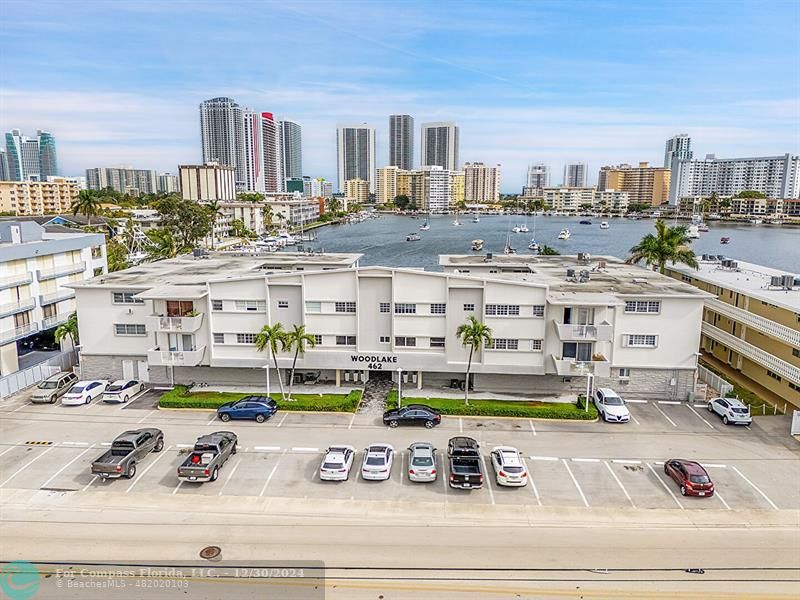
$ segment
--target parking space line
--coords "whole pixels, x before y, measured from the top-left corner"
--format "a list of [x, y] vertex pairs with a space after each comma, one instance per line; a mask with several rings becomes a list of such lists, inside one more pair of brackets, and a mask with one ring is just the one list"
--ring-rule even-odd
[[693, 404], [692, 406], [695, 408], [707, 408], [707, 405], [705, 404]]
[[529, 422], [531, 430], [534, 436], [538, 435], [537, 434], [533, 421], [529, 419]]
[[240, 457], [236, 463], [229, 472], [227, 477], [221, 488], [218, 493], [218, 496], [222, 496], [225, 488], [232, 478], [242, 461]]
[[86, 442], [65, 441], [60, 444], [63, 446], [79, 446], [84, 447], [89, 446], [91, 445], [87, 442]]
[[754, 489], [767, 501], [774, 510], [779, 510], [775, 504], [764, 492], [742, 473], [737, 467], [732, 465], [732, 469]]
[[86, 484], [87, 485], [82, 488], [82, 492], [84, 492], [93, 484], [97, 481], [98, 477], [97, 475], [94, 475], [90, 481], [90, 482]]
[[112, 445], [111, 442], [101, 442], [100, 445], [103, 446], [110, 446]]
[[4, 481], [0, 484], [0, 488], [1, 488], [18, 474], [29, 467], [33, 463], [56, 447], [55, 444], [54, 446], [50, 446], [45, 450], [26, 463], [22, 466]]
[[140, 424], [144, 422], [145, 420], [156, 412], [157, 412], [156, 409], [154, 409], [149, 412], [136, 423], [139, 424]]
[[652, 473], [661, 484], [662, 486], [669, 494], [675, 502], [680, 508], [682, 510], [684, 510], [684, 506], [680, 502], [673, 492], [661, 478], [652, 466], [648, 463], [646, 463], [648, 467]]
[[719, 493], [717, 489], [714, 490], [714, 495], [721, 501], [727, 510], [731, 510], [730, 506], [728, 504], [724, 499]]
[[403, 485], [405, 469], [405, 454], [402, 452], [400, 452], [401, 459], [400, 480], [400, 484]]
[[594, 458], [571, 458], [571, 461], [576, 462], [585, 462], [596, 463], [600, 462], [600, 459]]
[[616, 459], [612, 459], [611, 461], [612, 463], [621, 464], [641, 464], [642, 461], [638, 460]]
[[192, 448], [193, 446], [193, 444], [176, 444], [175, 447], [179, 449], [188, 448]]
[[659, 407], [657, 403], [652, 404], [660, 414], [661, 413], [669, 423], [671, 423], [673, 427], [677, 427], [677, 424]]
[[716, 428], [701, 415], [690, 405], [686, 404], [687, 408], [706, 424], [707, 426], [713, 430]]
[[259, 497], [263, 497], [265, 492], [277, 470], [280, 462], [284, 455], [285, 455], [287, 451], [285, 448], [279, 457], [278, 457], [259, 494]]
[[175, 495], [181, 486], [184, 481], [184, 480], [180, 479], [178, 483], [174, 489], [171, 493], [171, 495]]
[[531, 489], [536, 499], [538, 506], [542, 507], [542, 503], [540, 498], [539, 493], [534, 481], [532, 473], [526, 462], [524, 458], [521, 459], [528, 475], [528, 481], [529, 479]]
[[590, 506], [578, 482], [569, 466], [568, 462], [564, 459], [561, 460], [567, 470], [576, 488], [577, 489], [584, 504], [587, 508]]
[[20, 446], [15, 444], [8, 447], [7, 449], [0, 453], [0, 457], [1, 457], [8, 452]]
[[288, 416], [289, 412], [285, 412], [280, 422], [278, 423], [277, 427], [281, 427]]
[[129, 493], [133, 488], [144, 476], [148, 472], [172, 447], [171, 445], [161, 451], [156, 458], [152, 460], [148, 466], [131, 482], [130, 486], [126, 489], [125, 494]]
[[[254, 446], [254, 451], [264, 452], [273, 451], [279, 451], [281, 448], [278, 446]], [[285, 454], [285, 449], [284, 452]]]
[[642, 404], [647, 403], [649, 402], [647, 400], [633, 399], [626, 399], [625, 402], [628, 403], [638, 403]]
[[674, 405], [678, 405], [682, 403], [679, 401], [667, 401], [661, 400], [663, 401], [657, 401], [657, 404]]
[[26, 403], [24, 403], [18, 407], [10, 412], [10, 413], [14, 413], [22, 409], [27, 407], [29, 405]]
[[446, 505], [448, 501], [447, 497], [449, 484], [446, 469], [445, 456], [444, 452], [440, 452], [441, 459], [440, 463], [441, 465], [441, 479], [443, 483], [444, 489], [444, 499]]
[[217, 414], [215, 412], [209, 421], [208, 420], [207, 426], [208, 426], [212, 425], [217, 418]]
[[491, 503], [492, 505], [496, 504], [494, 493], [492, 487], [492, 481], [493, 477], [491, 477], [488, 470], [485, 459], [483, 455], [481, 455], [481, 460], [486, 480], [486, 486], [489, 492]]
[[461, 418], [459, 418], [459, 432], [462, 433], [463, 433], [463, 419]]
[[531, 460], [540, 461], [558, 461], [559, 459], [558, 457], [546, 456], [531, 456], [529, 457]]
[[290, 449], [294, 452], [310, 452], [314, 453], [319, 452], [319, 448], [303, 447], [293, 447]]
[[39, 488], [46, 488], [50, 482], [51, 482], [67, 468], [79, 459], [93, 448], [93, 444], [85, 449], [62, 467], [54, 474], [43, 483]]
[[635, 504], [628, 492], [610, 465], [607, 461], [603, 461], [606, 467], [630, 503], [632, 508], [636, 508]]
[[630, 416], [636, 425], [640, 425], [641, 424], [632, 412], [629, 411]]
[[716, 468], [727, 468], [727, 465], [723, 464], [709, 463], [704, 463], [703, 467]]

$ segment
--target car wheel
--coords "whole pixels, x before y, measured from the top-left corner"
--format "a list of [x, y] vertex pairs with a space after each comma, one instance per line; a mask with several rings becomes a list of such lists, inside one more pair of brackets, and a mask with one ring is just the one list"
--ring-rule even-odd
[[125, 396], [123, 396], [122, 402], [125, 403], [127, 403], [128, 399], [129, 399], [127, 395]]
[[266, 420], [264, 415], [263, 414], [260, 414], [256, 415], [255, 419], [257, 423], [262, 423]]
[[134, 477], [136, 473], [136, 469], [135, 464], [131, 464], [128, 468], [126, 474], [126, 478], [130, 479]]
[[218, 467], [215, 467], [212, 472], [210, 480], [212, 481], [212, 482], [217, 480], [218, 476]]
[[665, 474], [669, 475], [668, 469], [666, 463], [664, 466], [664, 470]]
[[234, 455], [236, 454], [238, 450], [237, 447], [237, 443], [234, 443], [231, 454]]
[[729, 420], [726, 414], [725, 416], [723, 416], [722, 420], [725, 425], [727, 425], [729, 424]]
[[424, 424], [426, 428], [431, 429], [434, 427], [434, 423], [432, 421], [428, 420]]
[[164, 446], [163, 438], [159, 438], [156, 443], [155, 447], [154, 448], [154, 452], [161, 452]]
[[680, 491], [682, 496], [686, 496], [687, 495], [687, 491], [685, 486], [681, 485], [680, 487]]
[[230, 421], [231, 418], [229, 414], [227, 413], [223, 413], [220, 415], [220, 419], [224, 422], [226, 422]]
[[49, 403], [54, 404], [56, 403], [57, 399], [55, 396], [51, 396], [49, 400]]
[[388, 424], [390, 428], [395, 428], [397, 427], [399, 423], [395, 420], [391, 420]]
[[707, 407], [708, 411], [712, 413], [714, 412], [713, 407], [711, 403], [708, 403]]

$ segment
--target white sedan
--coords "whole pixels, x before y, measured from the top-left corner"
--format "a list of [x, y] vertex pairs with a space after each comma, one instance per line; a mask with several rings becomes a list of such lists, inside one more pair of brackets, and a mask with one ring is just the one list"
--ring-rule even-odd
[[521, 487], [526, 485], [528, 481], [527, 469], [521, 459], [519, 451], [513, 447], [503, 446], [493, 447], [491, 454], [491, 460], [496, 476], [497, 483], [502, 486]]
[[599, 388], [595, 391], [594, 398], [594, 403], [599, 413], [606, 422], [628, 422], [630, 419], [630, 411], [621, 397], [610, 388]]
[[61, 401], [62, 405], [71, 406], [91, 403], [92, 400], [102, 395], [108, 386], [108, 380], [87, 380], [80, 381], [75, 384], [62, 396]]
[[344, 446], [332, 446], [327, 449], [320, 468], [319, 475], [321, 480], [334, 481], [343, 481], [348, 479], [355, 455], [355, 448], [351, 446]]
[[106, 389], [102, 398], [104, 402], [120, 402], [124, 403], [141, 392], [144, 388], [144, 383], [137, 380], [118, 380], [111, 383]]
[[393, 460], [394, 450], [392, 446], [388, 444], [374, 444], [365, 449], [361, 472], [362, 478], [366, 480], [386, 480], [390, 477]]

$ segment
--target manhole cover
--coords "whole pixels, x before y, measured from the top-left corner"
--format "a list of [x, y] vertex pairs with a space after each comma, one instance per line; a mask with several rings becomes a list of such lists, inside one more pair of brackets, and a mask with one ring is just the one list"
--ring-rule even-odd
[[217, 546], [207, 546], [201, 550], [199, 554], [201, 558], [208, 560], [212, 560], [217, 559], [221, 556], [221, 548]]

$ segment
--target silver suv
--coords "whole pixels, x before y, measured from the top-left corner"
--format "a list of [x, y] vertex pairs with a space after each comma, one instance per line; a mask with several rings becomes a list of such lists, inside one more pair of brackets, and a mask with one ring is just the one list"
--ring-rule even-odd
[[713, 399], [708, 402], [708, 410], [720, 416], [724, 424], [739, 424], [750, 425], [752, 422], [749, 406], [735, 398], [723, 398], [719, 397]]
[[31, 402], [36, 403], [55, 403], [57, 399], [64, 395], [77, 380], [77, 376], [73, 373], [67, 372], [61, 372], [47, 378], [39, 384], [31, 397]]

